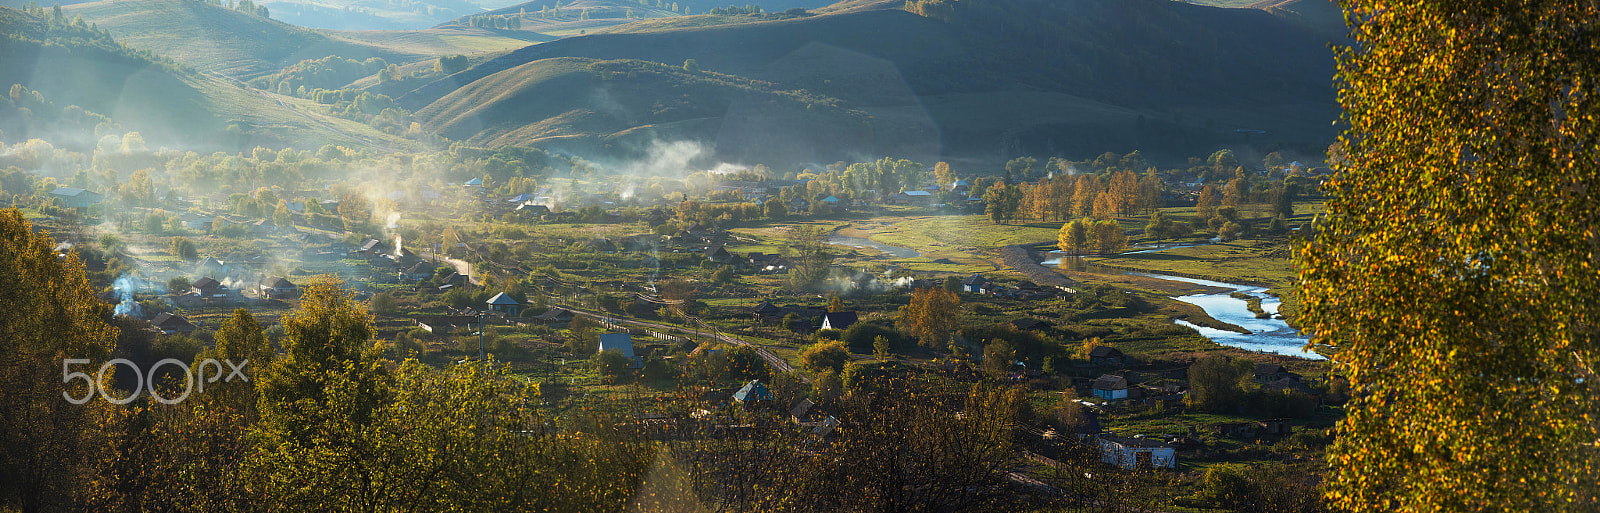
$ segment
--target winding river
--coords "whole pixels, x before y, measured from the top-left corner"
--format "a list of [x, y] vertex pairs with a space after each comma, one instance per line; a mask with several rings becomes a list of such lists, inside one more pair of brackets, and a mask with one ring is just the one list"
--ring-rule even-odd
[[[1180, 319], [1173, 322], [1193, 329], [1206, 338], [1223, 345], [1259, 352], [1279, 354], [1315, 360], [1325, 360], [1325, 356], [1302, 349], [1309, 340], [1276, 316], [1282, 301], [1266, 293], [1268, 288], [1152, 273], [1130, 272], [1096, 265], [1081, 257], [1067, 256], [1052, 251], [1050, 259], [1040, 263], [1048, 266], [1052, 265], [1078, 271], [1107, 274], [1121, 273], [1227, 289], [1229, 292], [1196, 294], [1173, 297], [1173, 299], [1198, 306], [1213, 319], [1243, 328], [1250, 333], [1242, 333], [1196, 325]], [[920, 252], [910, 249], [883, 244], [863, 238], [841, 236], [835, 233], [828, 236], [825, 242], [838, 245], [871, 248], [898, 258], [913, 258], [922, 256]], [[1260, 309], [1272, 315], [1267, 318], [1258, 318], [1248, 308], [1246, 300], [1232, 297], [1233, 292], [1261, 299]], [[1136, 253], [1150, 253], [1202, 244], [1164, 244], [1134, 249]]]
[[[1276, 316], [1282, 300], [1265, 293], [1269, 288], [1151, 273], [1131, 272], [1094, 265], [1081, 257], [1059, 256], [1052, 253], [1056, 257], [1045, 261], [1041, 265], [1054, 265], [1077, 271], [1100, 273], [1121, 273], [1206, 286], [1229, 289], [1229, 292], [1196, 294], [1173, 297], [1173, 299], [1198, 306], [1214, 319], [1249, 330], [1249, 334], [1201, 326], [1179, 319], [1174, 323], [1194, 329], [1203, 336], [1219, 344], [1253, 351], [1294, 356], [1314, 360], [1325, 360], [1325, 356], [1303, 349], [1309, 339]], [[1261, 299], [1260, 308], [1273, 316], [1259, 319], [1248, 308], [1247, 300], [1233, 297], [1233, 292]], [[1145, 249], [1137, 253], [1149, 253], [1196, 245], [1186, 244]]]

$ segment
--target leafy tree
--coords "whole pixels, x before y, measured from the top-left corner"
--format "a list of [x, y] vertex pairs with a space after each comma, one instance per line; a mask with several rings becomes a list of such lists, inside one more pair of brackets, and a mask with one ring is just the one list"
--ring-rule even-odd
[[1058, 233], [1058, 248], [1062, 251], [1073, 254], [1080, 253], [1088, 249], [1089, 223], [1084, 220], [1080, 219], [1064, 223]]
[[1596, 275], [1596, 213], [1600, 211], [1600, 167], [1591, 151], [1600, 144], [1591, 30], [1597, 18], [1593, 5], [1549, 0], [1513, 4], [1359, 0], [1343, 3], [1356, 44], [1337, 53], [1345, 127], [1335, 152], [1334, 175], [1324, 186], [1328, 210], [1300, 261], [1305, 330], [1338, 351], [1335, 366], [1354, 392], [1330, 455], [1329, 497], [1333, 507], [1353, 512], [1481, 510], [1574, 511], [1593, 509], [1600, 475], [1593, 441], [1600, 439], [1600, 377], [1595, 373], [1600, 330], [1600, 275]]
[[884, 361], [888, 360], [891, 356], [892, 350], [892, 344], [887, 336], [875, 336], [873, 344], [874, 354], [879, 360]]
[[[266, 476], [263, 488], [279, 504], [384, 504], [389, 489], [350, 485], [354, 483], [379, 482], [384, 470], [360, 455], [377, 452], [382, 436], [369, 428], [381, 418], [383, 407], [393, 398], [392, 378], [380, 359], [381, 346], [373, 343], [370, 316], [352, 302], [341, 281], [322, 275], [303, 288], [300, 309], [283, 318], [285, 355], [259, 373], [260, 417], [253, 434], [261, 443], [255, 462]], [[364, 464], [352, 465], [351, 457]]]
[[1127, 238], [1119, 223], [1113, 220], [1095, 221], [1089, 229], [1090, 246], [1096, 251], [1103, 254], [1113, 253], [1122, 251], [1127, 246]]
[[994, 339], [985, 345], [983, 355], [983, 368], [993, 376], [1003, 376], [1009, 372], [1017, 357], [1017, 352], [1014, 346], [1008, 341], [1004, 339]]
[[590, 363], [601, 376], [603, 382], [608, 384], [617, 383], [624, 378], [633, 362], [619, 351], [610, 350], [601, 351], [591, 359]]
[[952, 275], [943, 280], [942, 288], [947, 291], [953, 293], [959, 293], [961, 289], [961, 280], [959, 276]]
[[198, 254], [196, 246], [192, 241], [185, 237], [174, 237], [170, 243], [170, 250], [173, 255], [184, 261], [193, 261], [198, 259]]
[[1190, 392], [1187, 399], [1192, 405], [1211, 411], [1223, 413], [1234, 413], [1241, 405], [1241, 400], [1244, 396], [1241, 382], [1253, 372], [1253, 362], [1241, 359], [1231, 360], [1222, 356], [1212, 356], [1198, 360], [1189, 367], [1188, 374]]
[[788, 217], [788, 210], [784, 202], [779, 197], [774, 197], [767, 200], [763, 205], [764, 215], [770, 219], [775, 220], [782, 220]]
[[[78, 379], [69, 384], [49, 377], [63, 374], [63, 358], [85, 358], [97, 363], [112, 351], [119, 331], [102, 320], [110, 318], [109, 307], [98, 299], [75, 252], [59, 260], [54, 253], [55, 242], [47, 232], [34, 232], [21, 211], [11, 208], [0, 210], [0, 305], [0, 333], [0, 401], [0, 503], [25, 512], [70, 505], [72, 492], [89, 484], [73, 464], [103, 449], [82, 435], [92, 426], [94, 408], [68, 403], [62, 393], [79, 398], [91, 391]], [[81, 367], [76, 370], [93, 373], [94, 369]]]
[[1199, 195], [1197, 205], [1197, 211], [1201, 218], [1209, 218], [1215, 215], [1216, 209], [1220, 202], [1217, 192], [1214, 185], [1208, 184], [1202, 190]]
[[683, 70], [690, 73], [697, 73], [700, 69], [697, 60], [692, 58], [685, 60], [682, 66]]
[[805, 368], [814, 372], [839, 372], [850, 359], [848, 348], [843, 341], [826, 341], [813, 344], [800, 354], [802, 364]]
[[897, 326], [905, 333], [917, 337], [923, 346], [936, 348], [943, 347], [960, 323], [961, 308], [959, 295], [945, 290], [933, 288], [914, 289], [909, 305], [899, 308]]
[[373, 294], [369, 301], [369, 306], [373, 312], [386, 315], [393, 314], [397, 309], [397, 302], [394, 296], [386, 292]]
[[189, 278], [184, 276], [177, 276], [168, 280], [167, 285], [168, 291], [175, 294], [181, 294], [187, 292], [192, 288], [192, 284]]

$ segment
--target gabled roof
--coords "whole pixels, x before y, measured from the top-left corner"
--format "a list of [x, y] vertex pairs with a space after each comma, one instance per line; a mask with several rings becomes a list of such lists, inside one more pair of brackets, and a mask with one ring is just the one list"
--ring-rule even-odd
[[282, 277], [272, 277], [263, 281], [263, 284], [269, 287], [278, 289], [297, 288], [293, 283]]
[[464, 183], [464, 185], [469, 186], [479, 186], [483, 185], [483, 181], [479, 178], [474, 178]]
[[151, 324], [166, 331], [192, 331], [198, 328], [184, 317], [167, 312], [163, 312], [152, 319]]
[[1269, 363], [1259, 363], [1254, 365], [1254, 373], [1260, 375], [1274, 375], [1284, 373], [1284, 369], [1281, 365]]
[[565, 318], [569, 319], [573, 317], [573, 313], [565, 309], [557, 307], [553, 307], [545, 312], [534, 317], [535, 319], [548, 321], [551, 320], [557, 320]]
[[979, 274], [974, 274], [961, 282], [964, 285], [981, 285], [989, 282], [989, 280]]
[[211, 288], [220, 285], [220, 282], [213, 278], [209, 277], [203, 277], [191, 283], [192, 287], [202, 289]]
[[423, 261], [419, 261], [405, 271], [408, 274], [416, 274], [431, 273], [434, 268], [428, 263]]
[[971, 184], [964, 180], [958, 179], [952, 184], [952, 187], [967, 186]]
[[804, 418], [814, 406], [814, 402], [807, 398], [799, 402], [791, 409], [789, 413], [791, 417], [800, 418]]
[[599, 337], [599, 346], [597, 352], [612, 351], [616, 351], [620, 353], [631, 360], [635, 358], [630, 334], [626, 333], [616, 333], [612, 334], [601, 334]]
[[1095, 358], [1118, 357], [1123, 356], [1123, 353], [1113, 347], [1105, 346], [1097, 346], [1090, 352], [1089, 356]]
[[370, 251], [376, 247], [379, 243], [379, 241], [375, 239], [369, 239], [364, 242], [360, 248], [360, 251]]
[[834, 329], [844, 329], [858, 322], [858, 316], [856, 311], [842, 311], [840, 312], [830, 312], [826, 314], [824, 320], [827, 325]]
[[505, 293], [501, 291], [489, 299], [486, 303], [490, 305], [520, 305], [520, 303]]
[[773, 398], [771, 393], [764, 384], [757, 380], [752, 380], [734, 394], [733, 399], [742, 402], [764, 400], [770, 400]]
[[842, 200], [834, 196], [830, 195], [822, 200], [821, 201], [829, 203], [836, 203]]
[[902, 193], [909, 197], [930, 197], [933, 195], [929, 192], [924, 190], [909, 190]]
[[755, 313], [762, 314], [776, 314], [781, 312], [782, 310], [774, 305], [767, 301], [762, 301], [754, 310]]
[[1092, 388], [1099, 390], [1119, 390], [1128, 389], [1129, 385], [1126, 379], [1122, 376], [1108, 375], [1103, 375], [1094, 381]]

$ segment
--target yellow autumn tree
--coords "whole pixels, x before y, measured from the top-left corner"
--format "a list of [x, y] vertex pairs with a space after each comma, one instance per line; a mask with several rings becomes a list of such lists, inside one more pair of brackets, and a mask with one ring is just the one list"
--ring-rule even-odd
[[943, 348], [953, 332], [960, 326], [961, 301], [958, 295], [940, 288], [920, 288], [914, 290], [910, 303], [906, 306], [900, 307], [897, 325], [902, 332], [918, 337], [921, 344], [928, 347]]
[[1304, 327], [1317, 343], [1333, 347], [1336, 372], [1348, 378], [1353, 395], [1329, 453], [1328, 499], [1335, 510], [1358, 512], [1514, 511], [1595, 511], [1600, 484], [1600, 299], [1600, 166], [1593, 149], [1600, 146], [1600, 55], [1594, 45], [1600, 12], [1593, 3], [1553, 0], [1516, 2], [1351, 0], [1342, 3], [1357, 44], [1338, 52], [1344, 132], [1337, 147], [1326, 215], [1318, 222], [1315, 239], [1300, 253]]

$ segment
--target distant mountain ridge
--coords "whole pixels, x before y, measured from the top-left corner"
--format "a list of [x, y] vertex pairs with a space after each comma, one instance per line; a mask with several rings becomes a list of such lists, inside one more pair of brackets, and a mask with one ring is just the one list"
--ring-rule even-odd
[[[1336, 117], [1328, 36], [1284, 16], [1257, 9], [1224, 9], [1157, 0], [988, 0], [897, 2], [859, 0], [816, 11], [819, 15], [768, 21], [759, 19], [666, 29], [640, 23], [523, 48], [408, 92], [399, 99], [406, 107], [454, 119], [446, 109], [428, 107], [458, 90], [472, 90], [489, 77], [539, 60], [559, 58], [634, 59], [679, 65], [692, 58], [701, 68], [774, 83], [778, 89], [806, 90], [841, 99], [847, 106], [933, 136], [933, 140], [898, 145], [862, 144], [821, 151], [810, 160], [830, 162], [850, 154], [908, 154], [991, 162], [1019, 155], [1144, 150], [1147, 154], [1192, 155], [1222, 146], [1278, 145], [1325, 146], [1334, 134], [1328, 123]], [[515, 143], [503, 134], [511, 131], [469, 140]], [[491, 109], [497, 100], [491, 95], [480, 95]], [[718, 148], [718, 152], [750, 153], [736, 148]], [[442, 119], [424, 116], [425, 125]]]

